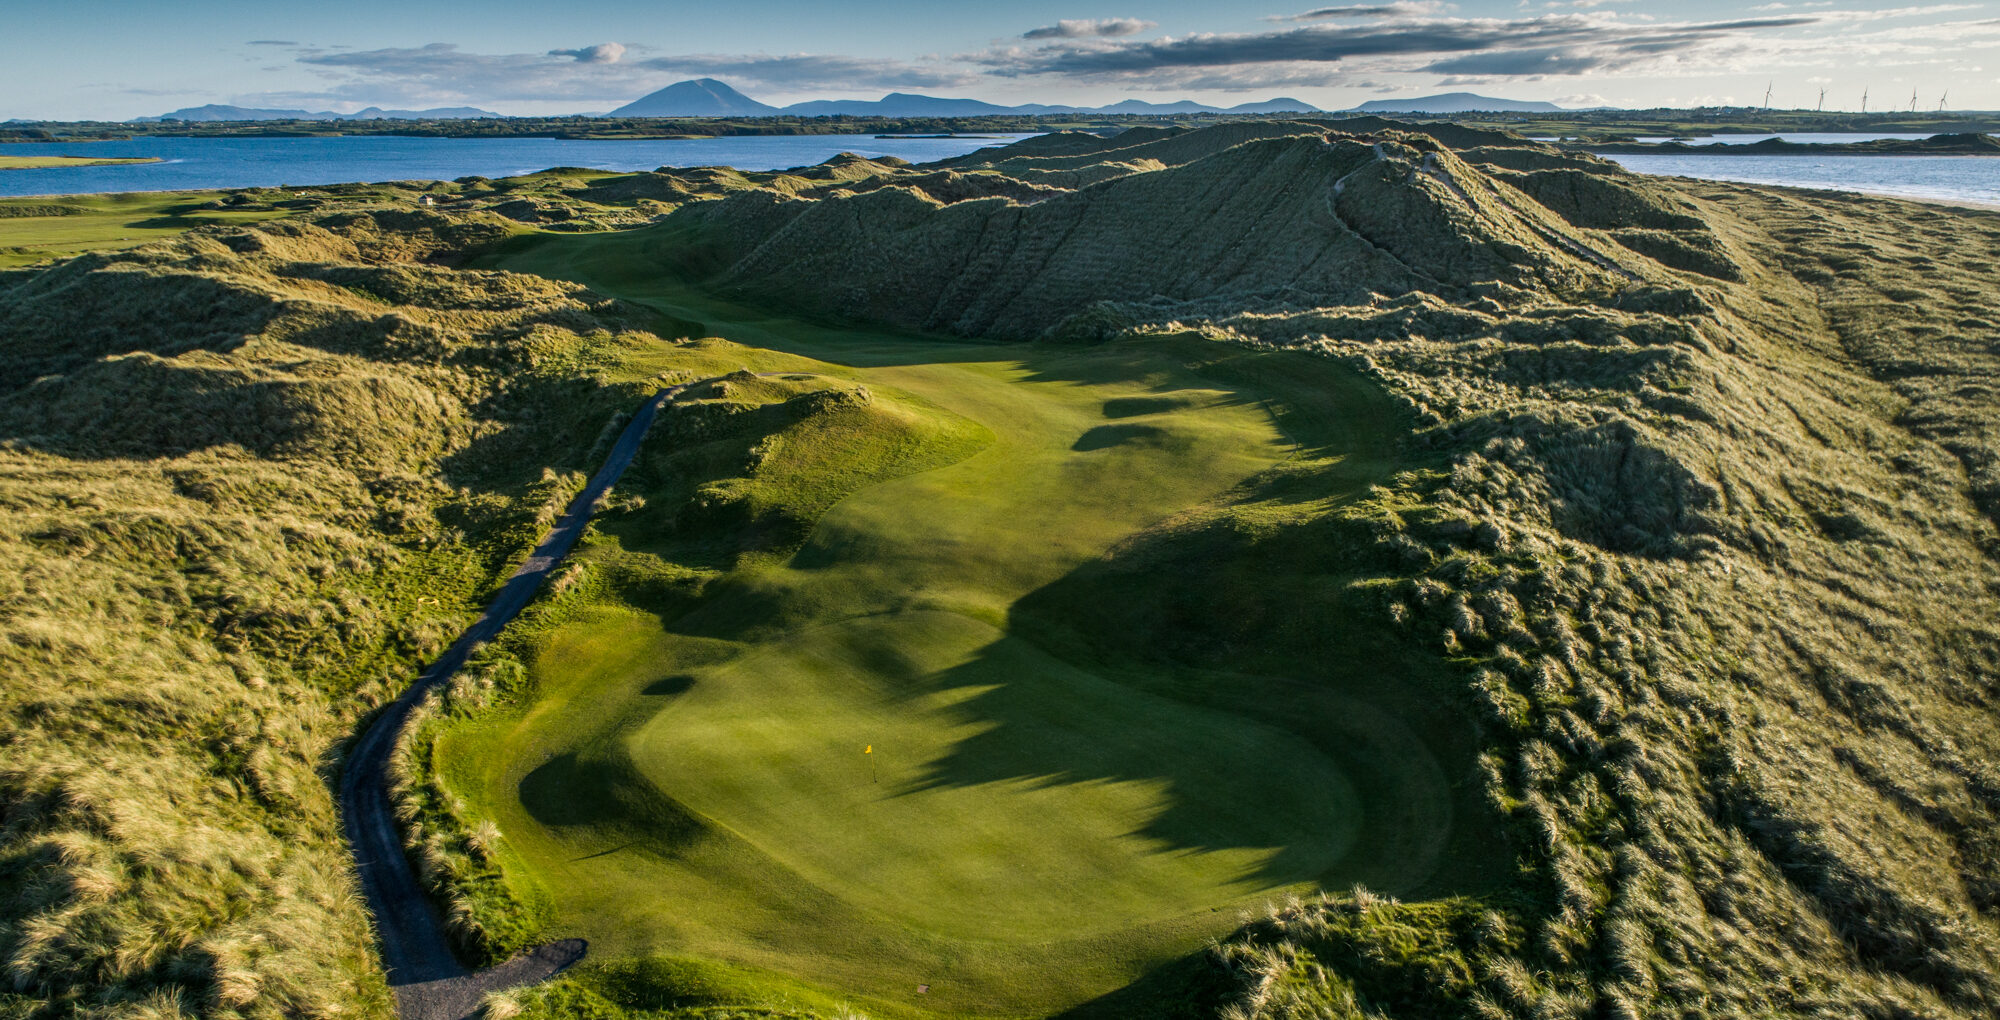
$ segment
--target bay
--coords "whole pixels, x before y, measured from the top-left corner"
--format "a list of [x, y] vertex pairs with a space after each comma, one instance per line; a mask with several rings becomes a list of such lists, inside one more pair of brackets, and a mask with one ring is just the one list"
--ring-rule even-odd
[[1732, 182], [1869, 193], [1937, 201], [2000, 204], [2000, 158], [1972, 156], [1866, 156], [1622, 154], [1604, 156], [1635, 172]]
[[1803, 144], [1849, 144], [1877, 140], [1920, 140], [1934, 137], [1936, 133], [1795, 132], [1767, 134], [1722, 134], [1706, 136], [1641, 136], [1633, 139], [1639, 143], [1663, 143], [1678, 139], [1688, 144], [1699, 145], [1715, 144], [1746, 145], [1774, 139]]
[[0, 171], [0, 196], [46, 195], [312, 185], [399, 180], [448, 180], [466, 176], [505, 177], [561, 166], [628, 172], [664, 167], [724, 166], [757, 171], [809, 166], [846, 151], [869, 157], [896, 156], [916, 163], [937, 160], [1029, 137], [1021, 133], [989, 136], [940, 138], [879, 138], [874, 135], [810, 135], [728, 137], [682, 140], [573, 140], [542, 138], [417, 138], [374, 136], [291, 138], [249, 137], [199, 138], [157, 136], [87, 143], [17, 143], [0, 146], [0, 154], [16, 156], [158, 157], [158, 163]]
[[[0, 196], [43, 195], [309, 185], [367, 181], [452, 179], [465, 176], [505, 177], [564, 165], [625, 172], [663, 167], [728, 166], [746, 170], [774, 170], [815, 164], [843, 152], [924, 162], [1009, 143], [1029, 135], [1011, 134], [986, 137], [880, 138], [873, 135], [756, 136], [682, 140], [447, 139], [356, 136], [310, 138], [197, 138], [149, 137], [107, 142], [8, 144], [0, 152], [8, 155], [153, 156], [161, 163], [0, 171]], [[1746, 183], [1867, 192], [1941, 201], [2000, 203], [2000, 159], [1947, 156], [1850, 156], [1641, 154], [1608, 157], [1637, 172]], [[1797, 141], [1851, 140], [1852, 136], [1796, 136]], [[1764, 136], [1736, 136], [1750, 142]]]

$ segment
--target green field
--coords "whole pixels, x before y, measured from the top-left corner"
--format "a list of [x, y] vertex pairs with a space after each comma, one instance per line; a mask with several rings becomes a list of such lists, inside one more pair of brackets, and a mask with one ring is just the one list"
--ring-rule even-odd
[[170, 192], [0, 198], [0, 269], [67, 257], [83, 252], [122, 249], [185, 232], [206, 224], [240, 223], [272, 218], [285, 214], [276, 210], [236, 210], [210, 207], [229, 193], [217, 192]]
[[[1479, 837], [1453, 815], [1480, 812], [1475, 791], [1455, 788], [1469, 761], [1470, 725], [1430, 697], [1430, 671], [1339, 627], [1242, 650], [1235, 670], [1173, 652], [1177, 612], [1241, 585], [1296, 586], [1283, 563], [1226, 560], [1187, 545], [1207, 521], [1270, 528], [1308, 508], [1350, 499], [1392, 467], [1384, 435], [1396, 416], [1367, 385], [1328, 360], [1166, 338], [1084, 348], [970, 344], [773, 319], [674, 290], [643, 270], [644, 235], [542, 240], [506, 267], [588, 280], [745, 346], [705, 345], [716, 366], [799, 372], [771, 389], [865, 385], [874, 401], [830, 426], [792, 429], [754, 475], [751, 503], [794, 506], [813, 522], [801, 541], [743, 558], [689, 610], [604, 597], [535, 639], [530, 707], [452, 729], [438, 749], [442, 772], [471, 815], [497, 821], [512, 879], [550, 915], [549, 931], [587, 936], [595, 961], [661, 956], [716, 961], [833, 988], [887, 1013], [1045, 1015], [1110, 993], [1236, 926], [1275, 896], [1363, 882], [1378, 890], [1431, 891], [1472, 880]], [[591, 561], [688, 561], [695, 552], [644, 515], [605, 523]], [[1106, 575], [1132, 557], [1190, 557], [1126, 579]], [[649, 503], [681, 483], [655, 477]]]
[[23, 156], [0, 155], [0, 170], [19, 169], [38, 169], [155, 163], [161, 161], [159, 157], [127, 157]]

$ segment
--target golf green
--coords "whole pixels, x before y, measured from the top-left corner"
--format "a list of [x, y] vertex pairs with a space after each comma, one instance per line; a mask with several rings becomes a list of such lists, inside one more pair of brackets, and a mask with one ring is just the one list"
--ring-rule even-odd
[[[925, 419], [962, 440], [949, 463], [861, 485], [821, 515], [796, 553], [745, 559], [690, 611], [671, 618], [610, 602], [582, 609], [541, 639], [531, 664], [536, 696], [524, 710], [453, 728], [438, 748], [444, 778], [473, 814], [496, 821], [510, 874], [530, 875], [560, 930], [590, 938], [593, 958], [664, 957], [722, 962], [851, 996], [873, 1013], [1047, 1016], [1109, 992], [1233, 927], [1268, 900], [1358, 878], [1418, 883], [1438, 859], [1454, 796], [1425, 738], [1365, 699], [1320, 686], [1297, 700], [1310, 714], [1220, 707], [1226, 696], [1180, 697], [1160, 665], [1089, 654], [1089, 632], [1048, 643], [1013, 617], [1018, 604], [1190, 515], [1243, 499], [1246, 486], [1300, 454], [1238, 365], [1218, 373], [1186, 341], [1138, 341], [1077, 349], [969, 344], [789, 322], [659, 293], [654, 302], [746, 347], [706, 354], [867, 387], [879, 420]], [[783, 479], [830, 468], [811, 434], [788, 437], [766, 472]], [[610, 524], [588, 556], [649, 555], [656, 537]], [[1151, 575], [1121, 596], [1142, 604], [1202, 576]], [[1208, 676], [1210, 687], [1277, 690], [1295, 679]], [[1380, 449], [1317, 452], [1367, 475]], [[1334, 378], [1318, 416], [1363, 388]]]

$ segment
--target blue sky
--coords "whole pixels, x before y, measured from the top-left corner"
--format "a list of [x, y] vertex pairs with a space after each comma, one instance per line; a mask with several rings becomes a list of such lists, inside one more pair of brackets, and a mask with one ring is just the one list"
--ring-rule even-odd
[[1828, 109], [1854, 109], [1867, 88], [1872, 109], [1917, 103], [1930, 110], [1948, 90], [1951, 109], [2000, 109], [2000, 2], [1888, 4], [1827, 0], [1735, 4], [1700, 0], [1476, 0], [1338, 5], [1188, 2], [942, 4], [890, 0], [717, 2], [496, 0], [472, 3], [365, 0], [307, 3], [236, 0], [1, 0], [8, 31], [0, 35], [0, 117], [120, 119], [206, 103], [348, 111], [371, 105], [408, 108], [467, 105], [513, 114], [601, 112], [684, 77], [715, 76], [766, 102], [918, 92], [1012, 102], [1092, 103], [1189, 98], [1231, 104], [1283, 94], [1335, 109], [1370, 99], [1456, 90], [1577, 105], [1760, 104], [1768, 82], [1776, 106], [1814, 106], [1823, 87]]

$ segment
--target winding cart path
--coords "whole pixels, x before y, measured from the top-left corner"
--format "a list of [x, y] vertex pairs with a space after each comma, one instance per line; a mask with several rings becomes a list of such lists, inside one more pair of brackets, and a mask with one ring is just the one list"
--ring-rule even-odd
[[380, 714], [348, 751], [339, 791], [340, 807], [365, 896], [373, 917], [382, 957], [401, 1020], [462, 1020], [477, 1011], [485, 993], [544, 981], [582, 959], [587, 948], [582, 939], [570, 939], [544, 945], [487, 970], [469, 973], [453, 955], [439, 911], [422, 889], [405, 855], [389, 792], [388, 763], [414, 707], [429, 692], [449, 682], [474, 648], [496, 636], [526, 605], [579, 538], [597, 506], [633, 460], [659, 409], [693, 383], [661, 390], [642, 404], [598, 471], [475, 622], [392, 703]]

